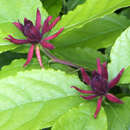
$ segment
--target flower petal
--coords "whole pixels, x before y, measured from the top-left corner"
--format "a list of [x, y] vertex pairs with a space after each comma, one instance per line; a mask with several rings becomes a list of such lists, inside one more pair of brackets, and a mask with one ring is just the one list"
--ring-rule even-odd
[[26, 63], [25, 62], [24, 67], [28, 64], [29, 64], [33, 56], [33, 53], [35, 45], [33, 44], [32, 44], [29, 50]]
[[58, 32], [51, 36], [46, 37], [44, 40], [50, 40], [56, 38], [64, 29], [65, 28], [61, 28]]
[[37, 9], [36, 20], [36, 26], [40, 31], [41, 23], [41, 15], [39, 9]]
[[48, 16], [48, 17], [44, 22], [42, 29], [42, 35], [47, 32], [49, 31], [49, 22], [52, 18], [52, 16]]
[[43, 40], [40, 42], [43, 47], [43, 48], [47, 48], [51, 50], [55, 48], [52, 44], [47, 42], [48, 41]]
[[113, 95], [109, 93], [106, 95], [106, 97], [107, 99], [112, 102], [116, 103], [123, 104], [123, 101], [122, 101]]
[[84, 68], [80, 68], [83, 80], [83, 81], [89, 85], [90, 85], [91, 80], [90, 79], [90, 78], [85, 71], [85, 69]]
[[124, 71], [124, 68], [123, 68], [114, 79], [110, 81], [108, 85], [110, 89], [112, 88], [119, 82], [120, 78]]
[[7, 40], [15, 44], [25, 44], [30, 42], [28, 40], [18, 39], [13, 38], [11, 35], [8, 35], [9, 38], [5, 38], [5, 40]]
[[58, 16], [52, 23], [51, 25], [50, 23], [49, 30], [50, 30], [55, 26], [60, 19], [60, 16]]
[[73, 88], [80, 92], [80, 93], [89, 94], [94, 94], [95, 92], [94, 91], [82, 90], [74, 86], [70, 87]]
[[100, 60], [101, 59], [97, 58], [97, 70], [100, 75], [102, 74], [102, 69], [101, 65]]
[[21, 31], [23, 32], [23, 25], [22, 24], [18, 22], [14, 22], [13, 24]]
[[108, 74], [107, 67], [107, 63], [105, 61], [102, 65], [102, 77], [106, 79], [107, 81], [108, 79]]
[[96, 118], [101, 108], [102, 99], [103, 97], [101, 95], [99, 99], [98, 99], [96, 111], [94, 115], [94, 118]]
[[90, 100], [98, 96], [98, 95], [85, 96], [80, 95], [80, 97], [81, 97], [87, 100]]
[[42, 68], [43, 68], [42, 59], [41, 58], [39, 46], [36, 46], [36, 55], [39, 63]]

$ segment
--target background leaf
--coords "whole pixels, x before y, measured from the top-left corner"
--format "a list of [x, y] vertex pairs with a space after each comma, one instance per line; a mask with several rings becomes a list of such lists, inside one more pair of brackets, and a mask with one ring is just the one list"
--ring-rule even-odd
[[117, 9], [123, 7], [128, 6], [130, 5], [130, 1], [128, 0], [88, 0], [83, 4], [79, 5], [74, 11], [70, 11], [68, 14], [63, 16], [61, 21], [58, 24], [54, 30], [55, 31], [60, 30], [58, 29], [64, 26], [65, 28], [64, 33], [66, 33], [71, 30], [75, 28], [75, 27], [79, 27], [81, 25], [83, 26], [84, 24], [96, 19], [97, 18], [101, 17], [105, 15], [110, 14], [116, 10]]
[[111, 62], [108, 66], [110, 79], [111, 79], [116, 76], [117, 72], [118, 74], [120, 70], [124, 67], [127, 70], [125, 70], [123, 75], [120, 81], [120, 83], [130, 83], [130, 77], [129, 79], [130, 75], [129, 74], [130, 70], [130, 66], [129, 68], [130, 64], [130, 27], [127, 29], [126, 29], [116, 41], [113, 47], [112, 48], [110, 56]]
[[47, 14], [46, 10], [42, 7], [42, 3], [38, 0], [34, 1], [35, 0], [28, 0], [28, 2], [25, 0], [18, 0], [20, 1], [12, 0], [8, 1], [2, 0], [0, 0], [0, 52], [2, 52], [13, 49], [19, 46], [5, 40], [3, 39], [9, 35], [9, 34], [13, 34], [16, 38], [25, 38], [21, 32], [11, 23], [13, 22], [17, 22], [19, 20], [21, 22], [23, 22], [24, 17], [25, 17], [33, 21], [34, 23], [36, 16], [36, 12], [37, 8], [39, 8], [41, 12], [42, 16], [42, 21], [46, 18], [48, 14]]
[[62, 0], [41, 0], [43, 4], [43, 6], [47, 11], [50, 16], [53, 16], [53, 19], [57, 17], [57, 15], [58, 17], [62, 8]]
[[36, 12], [37, 8], [39, 8], [43, 15], [43, 19], [45, 19], [47, 17], [47, 13], [43, 7], [42, 6], [42, 2], [41, 4], [40, 0], [27, 0], [29, 1], [23, 0], [18, 0], [20, 1], [12, 0], [8, 1], [2, 0], [0, 0], [0, 23], [9, 22], [14, 22], [20, 20], [18, 21], [23, 22], [24, 18], [25, 17], [31, 20], [33, 20], [34, 23], [36, 16]]
[[130, 8], [127, 8], [123, 10], [120, 14], [127, 17], [129, 20], [130, 18]]
[[97, 51], [93, 49], [89, 48], [82, 48], [76, 47], [74, 48], [62, 49], [58, 49], [54, 50], [54, 54], [57, 55], [55, 56], [66, 61], [73, 62], [71, 63], [76, 64], [83, 67], [88, 68], [92, 70], [96, 68], [96, 58], [100, 58], [102, 63], [104, 60], [105, 62], [106, 58], [104, 55]]
[[103, 108], [101, 110], [96, 120], [93, 116], [93, 112], [94, 114], [96, 106], [95, 102], [88, 101], [88, 102], [86, 101], [85, 103], [81, 103], [77, 108], [73, 108], [66, 113], [57, 120], [52, 129], [53, 130], [91, 130], [89, 129], [94, 130], [107, 130], [107, 120], [106, 115]]
[[105, 106], [105, 110], [108, 118], [108, 130], [129, 130], [130, 128], [130, 115], [128, 114], [130, 110], [130, 97], [126, 97], [122, 99], [124, 102], [124, 104], [116, 104], [114, 103], [108, 104]]
[[87, 47], [95, 49], [104, 48], [106, 48], [110, 46], [114, 43], [116, 39], [120, 34], [122, 32], [130, 25], [130, 20], [126, 19], [126, 17], [115, 14], [111, 14], [111, 15], [106, 16], [102, 18], [94, 20], [94, 21], [88, 23], [81, 27], [77, 28], [72, 28], [74, 29], [66, 33], [63, 31], [56, 39], [52, 40], [52, 41], [58, 50], [59, 47], [60, 49], [64, 48], [73, 47], [83, 47], [81, 48]]

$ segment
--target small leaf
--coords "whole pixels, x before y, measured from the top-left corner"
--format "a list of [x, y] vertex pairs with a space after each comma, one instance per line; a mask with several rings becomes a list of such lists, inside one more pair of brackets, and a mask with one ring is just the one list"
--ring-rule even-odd
[[130, 111], [130, 97], [126, 97], [122, 99], [124, 102], [124, 104], [117, 104], [113, 103], [105, 105], [105, 110], [107, 115], [108, 121], [108, 130], [129, 130], [130, 128], [130, 114], [128, 114]]
[[[20, 130], [38, 130], [42, 128], [47, 124], [51, 125], [57, 118], [73, 107], [77, 105], [83, 101], [78, 97], [80, 96], [75, 96], [78, 94], [74, 89], [70, 88], [72, 85], [77, 86], [81, 88], [85, 87], [88, 88], [79, 80], [78, 76], [70, 74], [67, 74], [61, 71], [55, 71], [51, 69], [49, 69], [45, 70], [41, 69], [34, 70], [22, 71], [17, 72], [17, 74], [11, 76], [11, 75], [1, 79], [0, 82], [1, 86], [0, 87], [0, 120], [1, 118], [0, 126], [0, 130], [7, 130], [8, 128], [11, 130], [17, 129]], [[15, 67], [14, 65], [14, 69], [15, 71]], [[5, 73], [8, 74], [8, 72]], [[13, 74], [13, 69], [12, 72]]]
[[103, 108], [101, 110], [97, 118], [95, 119], [93, 116], [94, 111], [95, 113], [96, 104], [95, 102], [91, 102], [87, 101], [86, 103], [81, 103], [77, 108], [73, 108], [66, 113], [56, 121], [52, 129], [53, 130], [91, 130], [89, 129], [94, 130], [107, 130], [107, 120], [106, 115]]
[[117, 75], [122, 68], [125, 68], [125, 70], [121, 78], [120, 83], [130, 83], [130, 27], [127, 29], [126, 29], [116, 41], [112, 48], [110, 56], [111, 62], [108, 66], [110, 79], [111, 79]]

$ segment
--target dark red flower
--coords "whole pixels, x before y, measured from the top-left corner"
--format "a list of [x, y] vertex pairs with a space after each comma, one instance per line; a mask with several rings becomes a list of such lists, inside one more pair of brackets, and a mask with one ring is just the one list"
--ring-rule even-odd
[[36, 55], [39, 63], [42, 68], [43, 66], [40, 54], [40, 50], [38, 44], [42, 45], [43, 48], [46, 48], [52, 50], [50, 49], [54, 49], [54, 46], [50, 43], [47, 41], [57, 37], [63, 30], [63, 28], [61, 28], [58, 32], [51, 36], [45, 37], [44, 34], [50, 31], [56, 24], [60, 19], [60, 17], [57, 17], [50, 25], [49, 22], [52, 18], [52, 16], [49, 16], [44, 22], [43, 27], [41, 24], [41, 15], [39, 9], [37, 9], [36, 22], [34, 26], [32, 22], [33, 21], [31, 21], [26, 18], [24, 18], [24, 24], [22, 24], [19, 22], [14, 22], [13, 24], [28, 38], [24, 40], [25, 39], [16, 39], [10, 35], [7, 36], [9, 37], [4, 39], [11, 41], [9, 42], [11, 42], [15, 44], [21, 45], [22, 44], [32, 44], [29, 50], [26, 63], [23, 65], [25, 66], [30, 63], [31, 60], [33, 55], [34, 47], [36, 51]]
[[89, 100], [99, 96], [99, 98], [97, 104], [96, 113], [95, 111], [94, 117], [96, 118], [100, 110], [103, 97], [104, 96], [110, 101], [116, 103], [122, 104], [123, 102], [119, 99], [113, 95], [107, 92], [116, 85], [119, 81], [122, 74], [124, 70], [124, 68], [122, 69], [116, 77], [109, 82], [108, 80], [108, 76], [107, 65], [105, 61], [102, 65], [100, 62], [100, 59], [97, 59], [97, 72], [95, 69], [92, 73], [92, 77], [90, 80], [90, 78], [85, 71], [85, 69], [83, 68], [80, 69], [82, 74], [83, 81], [90, 86], [91, 86], [92, 90], [93, 91], [83, 90], [82, 90], [74, 86], [71, 87], [74, 88], [78, 91], [85, 94], [92, 94], [94, 95], [86, 96], [81, 96], [83, 95], [79, 96], [87, 100]]

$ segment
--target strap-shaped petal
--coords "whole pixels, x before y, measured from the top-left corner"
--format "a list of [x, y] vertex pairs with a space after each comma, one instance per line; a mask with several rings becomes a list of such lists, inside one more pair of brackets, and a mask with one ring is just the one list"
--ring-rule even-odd
[[108, 85], [110, 89], [112, 88], [119, 82], [120, 78], [122, 75], [124, 71], [124, 68], [121, 69], [121, 70], [115, 78], [110, 81]]
[[37, 9], [36, 20], [36, 26], [40, 31], [41, 23], [41, 15], [39, 9]]
[[42, 29], [42, 35], [47, 32], [49, 31], [49, 22], [52, 18], [52, 16], [48, 16], [48, 17], [44, 22]]
[[91, 81], [90, 78], [87, 73], [86, 73], [84, 68], [80, 68], [83, 80], [83, 81], [89, 85], [90, 85]]
[[107, 81], [108, 79], [108, 74], [107, 67], [107, 63], [105, 62], [101, 65], [102, 69], [102, 77], [106, 79]]
[[50, 40], [56, 38], [64, 29], [65, 28], [61, 28], [58, 32], [51, 36], [46, 37], [44, 40]]
[[40, 53], [40, 51], [39, 46], [36, 46], [36, 53], [37, 59], [41, 67], [43, 68], [42, 59]]
[[109, 93], [106, 95], [106, 97], [107, 99], [112, 102], [120, 104], [123, 104], [123, 100], [122, 102], [120, 99], [113, 95]]
[[13, 22], [13, 23], [22, 33], [24, 31], [23, 26], [21, 23], [17, 22]]
[[51, 50], [55, 48], [52, 44], [47, 42], [48, 41], [43, 40], [40, 42], [43, 47], [43, 48], [47, 48]]
[[49, 30], [50, 30], [55, 26], [60, 19], [60, 16], [58, 16], [52, 23], [51, 25], [50, 23]]
[[81, 97], [87, 100], [90, 100], [98, 96], [98, 95], [85, 96], [80, 95], [80, 97]]
[[25, 62], [24, 67], [29, 64], [33, 56], [33, 53], [35, 45], [33, 44], [32, 44], [29, 50], [26, 63]]
[[82, 90], [74, 86], [70, 87], [73, 88], [77, 90], [78, 92], [86, 94], [95, 94], [95, 92], [93, 91], [86, 90]]
[[16, 39], [10, 35], [7, 36], [10, 38], [5, 38], [5, 40], [7, 40], [15, 44], [25, 44], [30, 42], [27, 40], [20, 39]]
[[101, 65], [100, 60], [101, 59], [97, 58], [97, 71], [101, 76], [102, 72], [102, 68]]
[[98, 100], [97, 105], [96, 111], [94, 115], [94, 118], [96, 118], [101, 108], [102, 98], [104, 97], [100, 96]]

